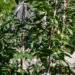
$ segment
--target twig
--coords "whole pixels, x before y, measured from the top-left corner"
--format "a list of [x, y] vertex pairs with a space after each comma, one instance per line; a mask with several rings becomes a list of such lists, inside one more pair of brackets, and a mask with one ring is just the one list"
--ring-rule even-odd
[[[22, 52], [24, 52], [24, 36], [25, 34], [23, 30], [22, 42]], [[25, 19], [25, 10], [26, 4], [24, 4], [23, 9], [22, 19], [22, 23], [24, 23], [23, 20], [23, 15]], [[23, 56], [21, 60], [21, 66], [23, 70]]]
[[[63, 5], [62, 9], [61, 7], [57, 12], [61, 11], [64, 7]], [[67, 4], [66, 2], [66, 7], [70, 1], [71, 0], [68, 0]]]
[[[65, 27], [66, 18], [65, 15], [66, 17], [65, 12], [66, 7], [70, 0], [66, 3], [66, 0], [62, 0], [64, 1], [64, 9], [63, 20], [64, 29]], [[64, 67], [64, 75], [65, 73], [65, 65]], [[65, 48], [65, 43], [64, 45], [64, 50]], [[64, 32], [63, 29], [62, 32]], [[64, 40], [65, 42], [65, 39]]]

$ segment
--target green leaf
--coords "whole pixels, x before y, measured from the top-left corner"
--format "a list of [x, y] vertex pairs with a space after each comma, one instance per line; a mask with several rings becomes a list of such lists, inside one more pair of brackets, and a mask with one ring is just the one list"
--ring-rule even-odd
[[54, 22], [54, 18], [53, 20], [50, 16], [50, 20], [53, 24]]
[[67, 19], [71, 22], [72, 22], [72, 19]]
[[42, 41], [42, 37], [40, 35], [39, 40], [40, 44]]
[[54, 24], [55, 27], [58, 27], [58, 24]]
[[23, 57], [24, 54], [19, 54], [13, 58], [11, 59], [13, 60], [17, 60]]
[[7, 71], [7, 67], [2, 67], [1, 70], [5, 71], [6, 69]]
[[15, 66], [15, 64], [13, 63], [11, 68], [12, 70]]
[[45, 56], [41, 58], [42, 63], [43, 61], [42, 65], [46, 67], [48, 66], [47, 59]]
[[66, 56], [72, 58], [69, 54], [65, 53], [63, 54]]
[[72, 35], [73, 35], [73, 31], [71, 29], [67, 28], [68, 32]]
[[58, 21], [55, 19], [54, 18], [55, 24], [58, 24]]
[[62, 39], [63, 39], [65, 35], [62, 33], [60, 34], [61, 38]]
[[54, 25], [56, 27], [58, 27], [58, 22], [55, 18], [54, 21], [55, 22]]
[[17, 36], [20, 36], [24, 33], [18, 33]]
[[26, 57], [31, 60], [32, 60], [32, 55], [28, 53], [23, 53], [25, 54], [25, 58]]
[[64, 66], [68, 66], [68, 65], [65, 60], [60, 60], [60, 61]]
[[37, 65], [34, 67], [33, 74], [41, 67], [38, 65]]
[[20, 71], [22, 75], [24, 75], [24, 71], [20, 68]]
[[62, 58], [57, 55], [52, 54], [51, 56], [56, 60], [60, 60]]
[[40, 53], [48, 55], [51, 55], [53, 52], [53, 50], [48, 48], [41, 50]]
[[61, 42], [65, 44], [68, 45], [68, 42], [66, 41], [63, 41]]
[[31, 46], [32, 49], [34, 45], [34, 41], [32, 41]]

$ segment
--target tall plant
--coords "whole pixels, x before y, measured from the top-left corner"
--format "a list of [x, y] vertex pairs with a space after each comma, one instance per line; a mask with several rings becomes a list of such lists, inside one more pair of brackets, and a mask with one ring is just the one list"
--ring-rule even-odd
[[[63, 75], [63, 66], [68, 69], [69, 65], [68, 64], [65, 60], [64, 57], [66, 56], [71, 57], [66, 53], [70, 53], [74, 50], [73, 45], [74, 39], [73, 34], [74, 31], [71, 29], [74, 29], [75, 19], [74, 21], [75, 15], [74, 17], [75, 11], [74, 6], [75, 6], [74, 2], [75, 2], [74, 0], [62, 0], [64, 1], [60, 0], [40, 0], [35, 1], [33, 0], [24, 0], [25, 3], [28, 3], [34, 7], [32, 8], [36, 8], [33, 11], [31, 7], [26, 8], [35, 15], [31, 16], [34, 18], [26, 18], [22, 21], [26, 21], [23, 23], [21, 23], [19, 19], [15, 18], [9, 16], [10, 19], [8, 20], [6, 19], [6, 15], [0, 18], [2, 23], [0, 27], [1, 32], [0, 36], [1, 35], [0, 45], [2, 46], [0, 53], [1, 64], [0, 66], [1, 68], [0, 73], [3, 74], [15, 74], [17, 71], [17, 66], [13, 64], [17, 64], [16, 63], [10, 64], [9, 62], [11, 58], [12, 58], [13, 62], [15, 60], [17, 62], [16, 60], [20, 58], [24, 57], [28, 59], [32, 60], [32, 57], [37, 56], [40, 60], [38, 64], [37, 62], [37, 65], [32, 65], [33, 69], [32, 75], [37, 75], [45, 73], [47, 75], [50, 73], [52, 74], [52, 75], [57, 73], [57, 72], [61, 73], [58, 71], [60, 66], [61, 66], [61, 72]], [[25, 30], [25, 34], [27, 35], [24, 35], [26, 40], [23, 40], [25, 43], [23, 42], [23, 49], [25, 44], [25, 53], [20, 53], [13, 49], [21, 49], [22, 45], [22, 41], [19, 39], [22, 34], [23, 34], [23, 30]], [[31, 27], [28, 29], [24, 28], [25, 24]], [[22, 1], [20, 0], [15, 0], [17, 4]], [[55, 65], [53, 66], [51, 64], [55, 59]], [[60, 63], [59, 68], [57, 65], [59, 59]], [[29, 51], [27, 54], [26, 49], [30, 49], [30, 53]], [[24, 74], [22, 69], [20, 67], [22, 75]], [[64, 72], [65, 74], [68, 73], [64, 68]], [[12, 28], [14, 24], [15, 29], [12, 29]], [[30, 70], [30, 66], [28, 69], [28, 71]], [[73, 40], [71, 40], [71, 36], [73, 39]], [[8, 57], [12, 55], [12, 57], [10, 57]], [[39, 64], [40, 64], [42, 65], [39, 66]], [[13, 57], [14, 55], [16, 57]], [[39, 14], [42, 13], [44, 14]], [[36, 71], [39, 70], [38, 72]], [[31, 73], [27, 73], [29, 74]]]
[[[33, 18], [33, 23], [31, 20], [30, 25], [32, 26], [29, 32], [30, 34], [32, 31], [32, 39], [31, 48], [31, 52], [40, 57], [42, 64], [42, 66], [47, 67], [47, 66], [50, 67], [49, 63], [50, 64], [51, 63], [50, 58], [50, 57], [49, 58], [48, 64], [47, 61], [47, 56], [50, 56], [52, 57], [56, 60], [59, 60], [64, 66], [68, 66], [68, 65], [63, 56], [67, 56], [71, 57], [65, 52], [68, 52], [69, 54], [70, 50], [68, 49], [69, 47], [72, 48], [70, 44], [70, 38], [73, 34], [73, 32], [70, 27], [72, 26], [70, 25], [69, 25], [72, 21], [71, 17], [67, 16], [68, 10], [71, 7], [69, 7], [73, 1], [67, 0], [69, 1], [59, 1], [59, 0], [55, 2], [54, 1], [56, 0], [52, 1], [46, 0], [42, 1], [38, 0], [38, 1], [31, 0], [31, 1], [26, 0], [25, 2], [29, 2], [30, 4], [34, 6], [34, 8], [36, 8], [38, 9], [31, 12], [34, 12], [36, 18]], [[44, 26], [41, 20], [45, 15], [47, 17], [46, 22], [47, 24], [45, 25]], [[40, 16], [39, 12], [45, 12], [45, 14], [41, 14]], [[49, 72], [52, 70], [48, 71], [50, 70], [48, 68], [46, 72], [48, 73]], [[63, 47], [65, 46], [65, 48], [61, 48]], [[35, 72], [32, 73], [35, 74]], [[65, 15], [62, 14], [67, 14]], [[63, 23], [62, 21], [63, 18]], [[57, 10], [56, 8], [57, 6]], [[56, 13], [57, 11], [57, 15]], [[70, 33], [70, 37], [69, 35]]]

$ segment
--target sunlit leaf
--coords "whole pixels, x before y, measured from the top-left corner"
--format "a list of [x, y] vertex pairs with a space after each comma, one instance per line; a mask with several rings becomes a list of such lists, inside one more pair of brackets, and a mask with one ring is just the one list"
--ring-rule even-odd
[[73, 31], [71, 29], [67, 28], [68, 32], [72, 35], [73, 35]]
[[23, 53], [25, 54], [25, 58], [26, 57], [31, 60], [33, 59], [31, 58], [33, 58], [31, 54], [27, 53]]
[[22, 54], [18, 54], [18, 55], [12, 58], [12, 60], [17, 60], [23, 57], [24, 56], [23, 52]]
[[68, 65], [66, 62], [67, 61], [62, 60], [59, 61], [65, 66], [69, 66]]

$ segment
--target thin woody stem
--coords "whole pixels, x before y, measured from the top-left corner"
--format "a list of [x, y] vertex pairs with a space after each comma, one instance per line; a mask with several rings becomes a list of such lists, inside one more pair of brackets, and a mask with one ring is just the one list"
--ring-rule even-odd
[[[66, 0], [62, 0], [64, 1], [64, 7], [63, 5], [64, 9], [63, 19], [63, 23], [65, 29], [66, 16], [65, 11], [67, 5]], [[64, 67], [64, 75], [65, 73], [65, 65]], [[64, 50], [65, 48], [65, 43], [64, 45]], [[67, 1], [69, 2], [71, 0]], [[62, 32], [64, 32], [63, 30]], [[64, 40], [65, 42], [65, 39]]]
[[[45, 71], [48, 73], [49, 73], [50, 69], [51, 56], [49, 56], [48, 66]], [[54, 26], [52, 24], [51, 29], [50, 38], [51, 38], [55, 37], [53, 36], [54, 32]], [[54, 14], [53, 18], [55, 18], [56, 14], [56, 8], [57, 2], [56, 1], [58, 0], [54, 0], [55, 7], [54, 8]], [[49, 44], [49, 48], [53, 47], [52, 46], [52, 41], [50, 41]]]
[[[64, 6], [57, 11], [57, 12], [62, 11], [60, 10], [64, 9]], [[66, 7], [70, 1], [71, 0], [68, 0], [67, 4], [66, 2]]]
[[[24, 51], [24, 38], [25, 32], [23, 30], [22, 41], [22, 54]], [[26, 4], [24, 4], [23, 9], [22, 20], [23, 21], [23, 16], [25, 20], [25, 10]], [[23, 70], [23, 56], [21, 60], [21, 66]], [[25, 22], [21, 22], [23, 23]]]

